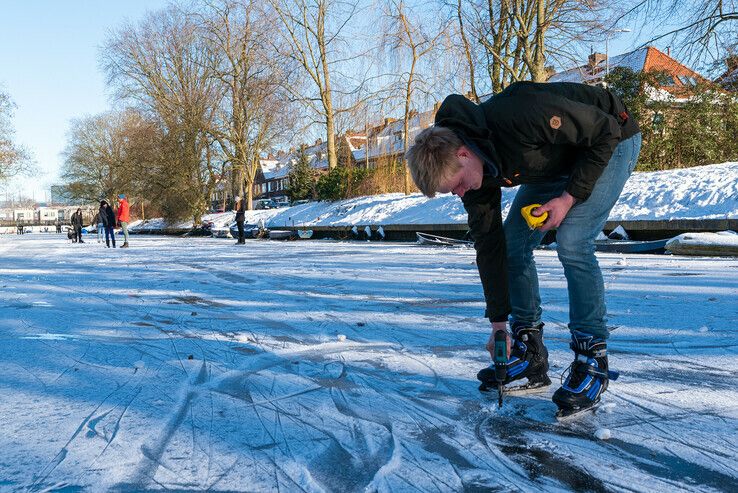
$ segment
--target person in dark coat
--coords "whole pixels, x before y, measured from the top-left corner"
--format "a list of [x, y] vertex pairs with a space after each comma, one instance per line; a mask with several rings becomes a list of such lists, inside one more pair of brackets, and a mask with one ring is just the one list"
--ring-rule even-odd
[[236, 212], [236, 218], [235, 216], [239, 236], [236, 244], [245, 244], [244, 226], [245, 218], [245, 207], [244, 200], [240, 196], [236, 196], [235, 199], [234, 209]]
[[99, 209], [93, 218], [92, 224], [96, 226], [96, 233], [97, 243], [101, 243], [104, 236], [104, 223], [102, 219], [100, 210]]
[[72, 214], [70, 222], [73, 229], [74, 234], [73, 238], [73, 242], [78, 243], [85, 243], [82, 239], [82, 233], [83, 217], [82, 212], [79, 207], [76, 212]]
[[102, 222], [105, 233], [105, 241], [108, 248], [110, 248], [112, 240], [112, 247], [116, 248], [114, 229], [116, 222], [115, 214], [111, 206], [104, 200], [100, 201], [99, 216]]
[[[450, 192], [459, 195], [468, 214], [468, 222], [477, 253], [477, 264], [486, 301], [486, 314], [493, 326], [486, 348], [493, 354], [495, 332], [505, 331], [508, 342], [507, 382], [527, 377], [529, 386], [548, 386], [548, 353], [543, 342], [542, 310], [533, 251], [548, 230], [557, 229], [557, 254], [563, 265], [568, 287], [571, 346], [576, 356], [565, 384], [552, 396], [561, 416], [597, 405], [614, 372], [608, 372], [606, 315], [603, 278], [594, 253], [594, 241], [637, 163], [642, 138], [637, 124], [618, 97], [605, 89], [582, 84], [518, 82], [479, 105], [459, 95], [448, 96], [437, 111], [434, 127], [423, 130], [407, 153], [408, 167], [418, 188], [427, 196]], [[510, 187], [521, 185], [503, 224], [501, 206], [501, 187]], [[523, 206], [543, 204], [532, 210], [532, 216], [547, 217], [541, 226], [531, 228], [521, 213]], [[494, 369], [483, 369], [478, 376], [484, 385], [494, 379]], [[513, 340], [506, 331], [509, 320]]]

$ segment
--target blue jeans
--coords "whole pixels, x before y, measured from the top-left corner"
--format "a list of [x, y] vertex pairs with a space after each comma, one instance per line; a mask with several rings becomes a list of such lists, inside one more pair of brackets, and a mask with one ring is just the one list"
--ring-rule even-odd
[[[610, 211], [617, 201], [628, 178], [635, 168], [641, 147], [641, 133], [619, 143], [588, 199], [572, 207], [558, 228], [556, 236], [558, 256], [563, 266], [568, 288], [569, 306], [569, 329], [593, 335], [607, 340], [606, 313], [603, 278], [595, 254], [594, 240], [604, 226]], [[504, 224], [507, 251], [509, 287], [513, 321], [529, 325], [540, 323], [542, 313], [537, 272], [532, 250], [542, 241], [544, 234], [537, 230], [531, 231], [519, 211], [524, 206], [534, 203], [544, 203], [562, 194], [566, 188], [568, 177], [563, 177], [544, 184], [528, 184], [520, 186]]]
[[97, 223], [97, 241], [100, 242], [102, 241], [104, 233], [104, 224], [102, 223]]
[[105, 240], [107, 247], [110, 247], [110, 240], [112, 240], [112, 243], [114, 249], [116, 246], [114, 230], [114, 226], [105, 226]]

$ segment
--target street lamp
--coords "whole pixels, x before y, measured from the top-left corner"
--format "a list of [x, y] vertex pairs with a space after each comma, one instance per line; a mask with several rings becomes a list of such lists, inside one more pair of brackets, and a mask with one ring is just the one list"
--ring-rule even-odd
[[607, 31], [605, 40], [606, 48], [606, 77], [609, 75], [609, 48], [608, 43], [611, 35], [617, 33], [622, 33], [631, 32], [631, 29], [627, 28], [619, 29]]

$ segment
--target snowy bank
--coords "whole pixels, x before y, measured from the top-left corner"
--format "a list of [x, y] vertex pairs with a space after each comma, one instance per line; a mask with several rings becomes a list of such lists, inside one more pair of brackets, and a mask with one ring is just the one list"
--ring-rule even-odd
[[[609, 221], [618, 221], [688, 219], [738, 219], [738, 161], [691, 168], [653, 172], [637, 172], [629, 179], [619, 200], [611, 212]], [[356, 225], [433, 225], [466, 223], [466, 213], [460, 200], [449, 193], [430, 199], [418, 193], [409, 195], [394, 193], [331, 202], [319, 201], [281, 209], [247, 211], [246, 222], [252, 224], [263, 218], [268, 227], [302, 226], [349, 227]], [[234, 212], [205, 215], [204, 220], [213, 221], [215, 230], [225, 228], [234, 221]], [[160, 230], [167, 227], [162, 219], [154, 219], [132, 229], [137, 230]], [[517, 189], [502, 189], [503, 215], [507, 214]], [[172, 226], [177, 229], [188, 229], [193, 225], [190, 221]]]

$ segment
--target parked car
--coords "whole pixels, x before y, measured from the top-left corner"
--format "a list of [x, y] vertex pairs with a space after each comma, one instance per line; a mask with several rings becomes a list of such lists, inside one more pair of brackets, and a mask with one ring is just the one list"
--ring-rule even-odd
[[275, 208], [285, 207], [289, 207], [290, 205], [289, 199], [286, 197], [279, 197], [272, 199], [272, 200], [275, 206]]
[[[244, 232], [245, 238], [261, 238], [266, 234], [267, 230], [262, 228], [259, 224], [244, 224]], [[234, 221], [229, 227], [230, 235], [234, 238], [238, 238], [238, 230], [237, 225]]]
[[272, 209], [277, 207], [275, 203], [272, 199], [260, 199], [253, 202], [253, 207], [255, 210], [264, 209]]

